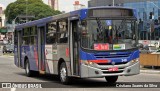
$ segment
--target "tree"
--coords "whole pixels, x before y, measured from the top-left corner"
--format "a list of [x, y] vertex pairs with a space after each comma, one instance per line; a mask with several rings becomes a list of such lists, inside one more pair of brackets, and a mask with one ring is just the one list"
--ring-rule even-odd
[[[7, 22], [9, 23], [13, 23], [11, 22], [19, 15], [34, 15], [35, 17], [35, 18], [31, 20], [35, 20], [46, 17], [56, 15], [61, 13], [62, 12], [51, 9], [48, 5], [44, 4], [42, 0], [18, 0], [14, 2], [9, 4], [7, 7], [5, 11], [5, 14], [8, 20]], [[17, 22], [20, 20], [16, 19], [16, 23]]]

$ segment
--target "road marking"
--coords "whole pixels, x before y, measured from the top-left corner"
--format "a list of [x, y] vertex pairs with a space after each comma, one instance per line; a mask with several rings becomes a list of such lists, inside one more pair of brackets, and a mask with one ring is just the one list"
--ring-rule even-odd
[[11, 91], [16, 91], [16, 88], [11, 88]]

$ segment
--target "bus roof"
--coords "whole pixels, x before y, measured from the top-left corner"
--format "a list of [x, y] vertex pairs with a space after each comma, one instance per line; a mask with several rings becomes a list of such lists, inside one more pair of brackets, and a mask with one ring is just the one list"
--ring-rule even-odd
[[86, 10], [86, 11], [90, 9], [101, 9], [105, 8], [112, 9], [131, 9], [133, 8], [128, 8], [116, 6], [99, 6], [97, 7], [92, 7], [84, 9], [73, 11], [66, 13], [57, 15], [44, 18], [38, 20], [32, 21], [26, 23], [20, 24], [15, 27], [17, 30], [23, 30], [21, 29], [25, 27], [40, 26], [47, 24], [46, 23], [56, 20], [65, 18], [75, 16], [79, 16], [81, 12], [82, 11]]
[[70, 15], [70, 13], [64, 13], [66, 14], [61, 14], [53, 16], [51, 16], [37, 20], [31, 21], [26, 23], [20, 24], [15, 27], [16, 29], [20, 30], [24, 27], [36, 26], [34, 25], [39, 26], [46, 24], [47, 22], [51, 22], [51, 21], [63, 18], [71, 16]]
[[104, 8], [113, 9], [111, 8], [116, 9], [135, 9], [133, 8], [126, 7], [116, 6], [100, 6], [96, 7], [91, 7], [87, 9], [99, 9]]

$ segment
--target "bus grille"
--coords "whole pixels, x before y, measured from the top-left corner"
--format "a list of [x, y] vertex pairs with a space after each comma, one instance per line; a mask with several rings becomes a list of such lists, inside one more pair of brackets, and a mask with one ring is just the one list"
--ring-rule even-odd
[[117, 73], [122, 73], [124, 70], [124, 68], [119, 68], [118, 71], [110, 71], [107, 69], [101, 69], [104, 74], [108, 74]]
[[[99, 65], [112, 65], [112, 63], [96, 63]], [[129, 62], [124, 62], [120, 63], [116, 63], [113, 65], [118, 65], [127, 64]]]
[[105, 71], [102, 73], [107, 74], [118, 73], [122, 73], [124, 71]]
[[128, 57], [132, 54], [130, 53], [126, 54], [97, 54], [93, 55], [96, 56], [94, 57], [98, 59], [105, 58], [115, 58]]

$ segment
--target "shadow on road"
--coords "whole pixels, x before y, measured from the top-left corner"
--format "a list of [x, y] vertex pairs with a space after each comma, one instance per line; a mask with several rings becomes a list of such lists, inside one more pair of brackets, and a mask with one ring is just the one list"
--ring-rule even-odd
[[[71, 78], [71, 83], [68, 85], [63, 85], [60, 81], [58, 76], [54, 75], [38, 75], [30, 78], [34, 78], [37, 79], [41, 81], [43, 82], [41, 83], [46, 82], [53, 86], [53, 88], [59, 88], [63, 87], [68, 88], [66, 87], [71, 88], [76, 88], [74, 87], [78, 88], [76, 87], [81, 88], [101, 88], [110, 87], [114, 87], [117, 85], [115, 84], [110, 84], [105, 81], [105, 78], [103, 82], [103, 80], [98, 80], [98, 78], [93, 79], [81, 78]], [[16, 74], [24, 76], [27, 76], [23, 73], [16, 73]]]

